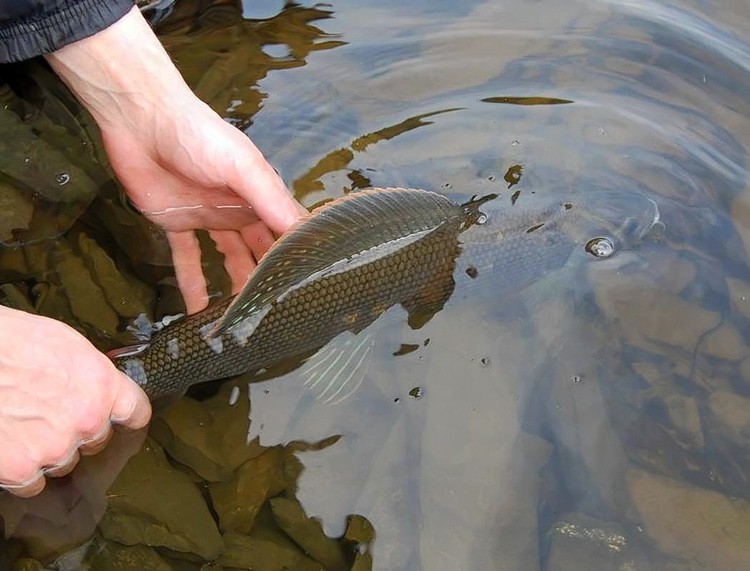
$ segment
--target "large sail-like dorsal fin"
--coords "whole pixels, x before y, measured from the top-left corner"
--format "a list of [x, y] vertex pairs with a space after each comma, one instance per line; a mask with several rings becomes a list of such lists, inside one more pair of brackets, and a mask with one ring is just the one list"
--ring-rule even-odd
[[216, 337], [269, 306], [292, 288], [336, 264], [342, 263], [379, 246], [407, 239], [412, 236], [428, 232], [463, 213], [463, 209], [441, 194], [419, 189], [388, 188], [364, 190], [344, 196], [322, 206], [290, 228], [272, 247], [263, 258], [244, 287], [209, 333], [209, 337]]

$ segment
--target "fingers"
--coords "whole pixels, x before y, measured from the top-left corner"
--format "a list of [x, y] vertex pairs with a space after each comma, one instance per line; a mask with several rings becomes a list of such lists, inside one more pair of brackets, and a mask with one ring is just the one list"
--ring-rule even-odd
[[177, 232], [167, 231], [167, 238], [171, 248], [176, 277], [179, 288], [182, 294], [189, 314], [195, 313], [205, 308], [208, 304], [207, 284], [202, 271], [200, 246], [198, 240], [193, 231]]
[[151, 417], [151, 408], [149, 400], [143, 390], [128, 377], [124, 374], [120, 372], [120, 380], [119, 387], [116, 388], [116, 395], [113, 407], [110, 416], [112, 422], [132, 430], [137, 430], [147, 425]]
[[75, 449], [69, 454], [67, 458], [51, 467], [44, 469], [43, 472], [45, 476], [56, 478], [64, 476], [70, 473], [75, 467], [80, 459], [80, 455], [79, 450]]
[[[78, 463], [82, 455], [93, 455], [104, 449], [112, 437], [113, 433], [112, 425], [108, 419], [97, 434], [79, 441], [78, 445], [68, 445], [68, 451], [60, 456], [48, 451], [27, 455], [33, 448], [15, 450], [13, 459], [0, 457], [0, 463], [5, 469], [5, 481], [0, 481], [0, 487], [19, 497], [27, 498], [39, 494], [45, 487], [45, 477], [61, 477], [71, 473]], [[141, 389], [126, 376], [118, 372], [119, 386], [115, 388], [116, 392], [111, 414], [111, 422], [135, 430], [146, 427], [151, 415], [150, 403]], [[40, 456], [45, 455], [49, 463], [40, 467], [41, 462], [33, 460], [31, 456]], [[53, 451], [56, 447], [50, 441], [50, 447]], [[11, 472], [9, 466], [14, 466]]]
[[278, 234], [285, 232], [298, 218], [308, 212], [292, 197], [280, 176], [266, 160], [250, 139], [240, 134], [243, 143], [236, 148], [236, 156], [234, 168], [228, 171], [227, 182], [230, 187], [247, 201], [257, 213], [258, 217], [266, 223], [271, 230]]
[[211, 231], [210, 235], [216, 244], [217, 248], [224, 256], [224, 262], [225, 268], [230, 277], [232, 284], [232, 293], [236, 294], [242, 289], [257, 264], [273, 244], [275, 239], [269, 228], [264, 223], [259, 222], [243, 227], [240, 232], [228, 231]]
[[242, 228], [240, 232], [245, 242], [249, 247], [256, 261], [260, 261], [273, 244], [275, 239], [269, 228], [265, 224], [257, 223]]
[[235, 231], [211, 231], [209, 234], [214, 241], [219, 252], [224, 255], [224, 266], [231, 280], [232, 286], [232, 293], [236, 293], [242, 288], [256, 264], [252, 251], [239, 233]]
[[0, 484], [0, 487], [14, 495], [23, 498], [29, 498], [37, 495], [44, 490], [46, 483], [44, 475], [40, 470], [32, 478], [20, 484]]
[[79, 447], [79, 451], [82, 456], [88, 456], [97, 454], [105, 448], [112, 438], [114, 432], [110, 423], [107, 423], [98, 435], [83, 441]]

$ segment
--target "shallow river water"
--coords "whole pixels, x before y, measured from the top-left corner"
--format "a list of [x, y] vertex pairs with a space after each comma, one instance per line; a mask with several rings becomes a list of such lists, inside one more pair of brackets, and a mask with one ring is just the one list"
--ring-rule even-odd
[[[457, 294], [419, 330], [396, 318], [377, 329], [362, 386], [339, 403], [317, 398], [300, 369], [252, 383], [245, 377], [198, 389], [156, 417], [148, 433], [119, 435], [111, 446], [29, 502], [0, 495], [0, 568], [120, 569], [647, 570], [738, 570], [750, 562], [750, 189], [747, 168], [750, 128], [750, 9], [746, 0], [347, 1], [322, 4], [247, 0], [243, 3], [182, 0], [147, 13], [195, 93], [254, 140], [306, 207], [366, 187], [406, 186], [437, 190], [458, 201], [493, 192], [509, 207], [548, 196], [583, 204], [606, 196], [646, 198], [658, 206], [659, 219], [642, 242], [603, 261], [574, 255], [563, 267], [496, 297]], [[13, 129], [16, 146], [3, 142], [0, 279], [4, 303], [66, 320], [103, 349], [132, 342], [125, 328], [141, 313], [154, 320], [181, 310], [164, 239], [128, 207], [106, 169], [95, 129], [46, 69], [31, 64], [5, 72], [3, 128]], [[205, 267], [214, 295], [227, 291], [220, 258], [206, 237]], [[41, 163], [30, 175], [20, 164]]]

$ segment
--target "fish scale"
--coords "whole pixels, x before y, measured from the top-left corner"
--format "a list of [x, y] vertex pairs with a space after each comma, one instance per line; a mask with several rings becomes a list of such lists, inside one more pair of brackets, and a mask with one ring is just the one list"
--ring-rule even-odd
[[[492, 296], [511, 288], [518, 289], [560, 267], [595, 234], [609, 234], [619, 239], [620, 246], [633, 237], [617, 235], [624, 219], [639, 219], [637, 239], [659, 216], [649, 201], [633, 197], [621, 204], [610, 199], [604, 203], [604, 217], [589, 205], [574, 208], [553, 199], [525, 208], [503, 209], [498, 202], [473, 201], [461, 206], [436, 193], [412, 189], [374, 189], [351, 194], [322, 207], [276, 242], [239, 295], [216, 303], [204, 311], [172, 323], [154, 335], [147, 345], [115, 351], [111, 356], [117, 366], [142, 386], [151, 399], [185, 391], [190, 385], [246, 373], [259, 372], [291, 360], [302, 361], [344, 331], [360, 333], [389, 308], [400, 303], [409, 313], [409, 322], [422, 323], [442, 308], [453, 292], [457, 280], [461, 287], [482, 285]], [[465, 269], [469, 264], [477, 269], [477, 279], [468, 278]], [[488, 220], [479, 225], [480, 209]]]

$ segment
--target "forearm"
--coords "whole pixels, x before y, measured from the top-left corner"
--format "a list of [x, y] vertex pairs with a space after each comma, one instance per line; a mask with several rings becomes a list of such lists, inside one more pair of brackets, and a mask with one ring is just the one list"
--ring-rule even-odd
[[[136, 7], [122, 18], [106, 29], [92, 36], [66, 46], [44, 57], [96, 119], [100, 126], [116, 123], [121, 126], [124, 120], [133, 124], [159, 115], [159, 109], [177, 106], [192, 94], [159, 41]], [[149, 128], [142, 124], [139, 128]]]

